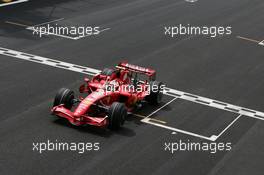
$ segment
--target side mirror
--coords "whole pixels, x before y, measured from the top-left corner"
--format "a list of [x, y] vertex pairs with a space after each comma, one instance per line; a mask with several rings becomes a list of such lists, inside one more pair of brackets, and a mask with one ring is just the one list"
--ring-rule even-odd
[[84, 93], [86, 88], [85, 89], [85, 84], [82, 84], [79, 88], [79, 92], [82, 93]]

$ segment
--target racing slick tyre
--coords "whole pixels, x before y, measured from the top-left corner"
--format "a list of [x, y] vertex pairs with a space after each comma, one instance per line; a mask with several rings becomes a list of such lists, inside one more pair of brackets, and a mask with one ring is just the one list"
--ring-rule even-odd
[[126, 116], [127, 116], [127, 110], [124, 104], [123, 103], [115, 102], [110, 106], [110, 107], [108, 111], [108, 113], [109, 123], [108, 128], [112, 130], [116, 130], [118, 129], [124, 124]]
[[147, 95], [145, 99], [148, 103], [152, 104], [156, 105], [154, 104], [159, 104], [161, 101], [163, 96], [162, 89], [163, 83], [161, 82], [155, 81], [151, 81], [150, 84], [150, 94], [148, 96]]
[[105, 67], [101, 73], [102, 75], [111, 76], [114, 72], [114, 70], [112, 69], [106, 68]]
[[61, 88], [57, 93], [54, 100], [53, 107], [56, 106], [61, 105], [59, 104], [64, 104], [64, 107], [68, 109], [71, 109], [73, 105], [74, 96], [74, 92], [66, 88]]

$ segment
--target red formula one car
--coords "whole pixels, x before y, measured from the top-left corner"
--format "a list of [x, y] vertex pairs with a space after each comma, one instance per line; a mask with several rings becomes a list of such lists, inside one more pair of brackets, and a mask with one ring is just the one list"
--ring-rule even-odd
[[155, 81], [156, 72], [154, 70], [137, 66], [122, 62], [113, 69], [104, 69], [100, 74], [96, 75], [90, 80], [85, 77], [85, 84], [80, 86], [79, 91], [82, 94], [87, 94], [85, 98], [84, 97], [74, 98], [74, 92], [65, 88], [59, 90], [55, 97], [52, 110], [52, 114], [66, 119], [74, 125], [92, 125], [100, 127], [107, 127], [110, 129], [118, 129], [123, 125], [127, 114], [131, 112], [136, 108], [141, 107], [143, 102], [148, 102], [151, 104], [156, 104], [160, 103], [162, 97], [164, 86], [161, 82]]

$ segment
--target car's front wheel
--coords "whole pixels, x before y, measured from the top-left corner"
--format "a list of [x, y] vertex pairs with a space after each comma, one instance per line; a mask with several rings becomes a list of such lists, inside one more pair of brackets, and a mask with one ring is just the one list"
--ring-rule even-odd
[[56, 106], [63, 104], [65, 108], [70, 109], [72, 108], [73, 104], [74, 96], [74, 92], [66, 88], [61, 88], [57, 93], [54, 100], [53, 107]]
[[109, 121], [108, 128], [112, 130], [116, 130], [118, 129], [124, 124], [126, 116], [127, 116], [127, 110], [124, 104], [123, 103], [115, 102], [110, 106], [110, 107], [108, 111], [108, 115]]

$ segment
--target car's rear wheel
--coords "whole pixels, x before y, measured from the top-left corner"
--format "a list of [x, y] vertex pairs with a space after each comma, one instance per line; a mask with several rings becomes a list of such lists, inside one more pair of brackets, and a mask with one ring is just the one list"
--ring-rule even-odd
[[113, 76], [111, 75], [115, 72], [114, 71], [113, 69], [106, 68], [105, 67], [101, 73], [102, 75], [111, 76]]
[[108, 111], [108, 113], [109, 123], [108, 128], [112, 130], [116, 130], [118, 129], [124, 124], [126, 116], [127, 116], [127, 110], [124, 104], [123, 103], [115, 102], [110, 106], [110, 107]]
[[153, 104], [157, 104], [161, 103], [163, 95], [162, 90], [163, 83], [161, 82], [155, 81], [151, 81], [150, 84], [150, 94], [145, 98], [148, 103]]
[[70, 109], [72, 108], [73, 104], [74, 96], [74, 92], [66, 88], [61, 88], [57, 93], [54, 100], [53, 107], [56, 106], [63, 104], [65, 108]]

